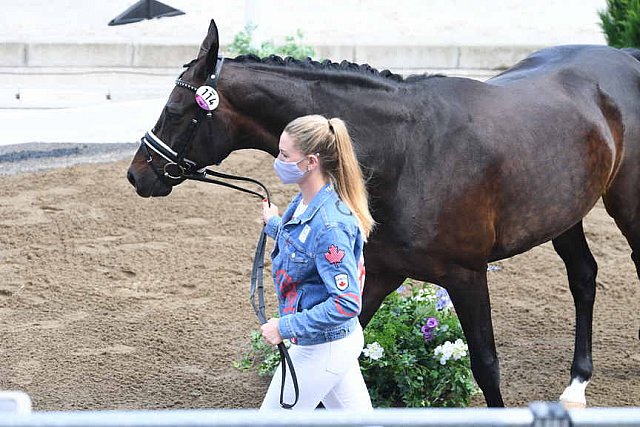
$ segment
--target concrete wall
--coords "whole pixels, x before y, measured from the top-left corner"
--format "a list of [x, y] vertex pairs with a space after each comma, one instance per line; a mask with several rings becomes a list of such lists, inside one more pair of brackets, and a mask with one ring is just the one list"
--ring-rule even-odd
[[[165, 68], [178, 67], [194, 58], [198, 51], [198, 44], [162, 45], [158, 44], [99, 43], [10, 43], [0, 44], [0, 67], [143, 67], [147, 68], [160, 67]], [[516, 63], [541, 46], [366, 46], [316, 46], [316, 58], [326, 58], [336, 61], [346, 60], [358, 63], [367, 63], [376, 68], [390, 68], [395, 70], [432, 68], [443, 69], [503, 69]]]
[[604, 44], [597, 12], [606, 6], [606, 0], [398, 0], [391, 2], [379, 0], [165, 0], [169, 4], [184, 11], [186, 15], [144, 21], [128, 25], [108, 27], [107, 23], [136, 0], [46, 0], [2, 1], [3, 24], [0, 28], [0, 67], [33, 66], [57, 66], [118, 67], [122, 66], [169, 67], [180, 65], [194, 56], [212, 17], [216, 20], [222, 45], [228, 45], [249, 20], [258, 25], [255, 37], [278, 44], [299, 29], [304, 32], [303, 43], [316, 47], [317, 57], [366, 63], [378, 68], [502, 68], [511, 65], [538, 46], [583, 43]]
[[0, 66], [11, 67], [15, 67], [26, 66], [28, 61], [26, 57], [27, 51], [27, 45], [23, 43], [2, 43], [0, 46]]

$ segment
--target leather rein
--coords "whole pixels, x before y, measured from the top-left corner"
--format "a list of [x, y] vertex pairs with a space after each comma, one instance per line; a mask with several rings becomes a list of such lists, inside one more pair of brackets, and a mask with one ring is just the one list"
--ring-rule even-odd
[[[183, 146], [176, 151], [165, 143], [150, 129], [141, 139], [141, 145], [146, 151], [147, 162], [152, 168], [159, 179], [166, 178], [174, 180], [182, 180], [187, 179], [214, 184], [230, 188], [253, 195], [270, 203], [270, 194], [267, 188], [259, 181], [251, 178], [221, 173], [204, 167], [198, 168], [197, 163], [187, 158], [186, 154], [190, 149], [200, 124], [206, 119], [211, 119], [219, 101], [216, 89], [220, 72], [224, 61], [224, 57], [218, 57], [214, 73], [207, 77], [204, 86], [197, 87], [179, 78], [175, 82], [176, 86], [187, 89], [196, 93], [196, 101], [200, 107], [196, 116], [190, 121], [186, 142]], [[250, 302], [261, 325], [265, 324], [267, 320], [265, 309], [264, 292], [264, 259], [266, 244], [266, 232], [263, 226], [256, 248], [251, 275]], [[280, 404], [285, 409], [292, 409], [299, 399], [299, 388], [296, 374], [285, 344], [282, 342], [277, 345], [280, 354], [282, 369]], [[284, 391], [287, 367], [290, 371], [295, 393], [294, 403], [284, 403]], [[265, 191], [264, 195], [252, 190], [224, 181], [219, 180], [222, 179], [249, 182], [257, 185]], [[163, 158], [166, 162], [160, 171], [153, 163], [153, 152]], [[256, 304], [256, 294], [258, 299]]]

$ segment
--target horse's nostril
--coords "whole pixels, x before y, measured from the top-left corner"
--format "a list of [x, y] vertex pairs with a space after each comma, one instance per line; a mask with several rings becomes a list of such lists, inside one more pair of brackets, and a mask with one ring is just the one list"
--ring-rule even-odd
[[134, 175], [133, 174], [131, 171], [128, 171], [127, 176], [128, 181], [135, 187], [136, 184]]

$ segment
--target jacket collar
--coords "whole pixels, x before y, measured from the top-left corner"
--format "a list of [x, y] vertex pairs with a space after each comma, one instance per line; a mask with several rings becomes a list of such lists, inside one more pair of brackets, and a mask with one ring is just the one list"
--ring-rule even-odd
[[291, 224], [304, 223], [309, 221], [327, 200], [336, 195], [332, 183], [327, 183], [318, 191], [305, 211], [296, 219], [292, 219], [292, 216], [295, 210], [302, 199], [302, 194], [300, 193], [293, 199], [283, 217], [283, 221], [287, 224]]

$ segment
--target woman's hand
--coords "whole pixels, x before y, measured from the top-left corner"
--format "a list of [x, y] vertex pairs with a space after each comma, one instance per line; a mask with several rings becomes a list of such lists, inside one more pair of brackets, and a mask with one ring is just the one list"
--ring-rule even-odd
[[265, 223], [266, 225], [270, 218], [279, 214], [279, 210], [277, 206], [274, 204], [269, 205], [267, 199], [263, 200], [263, 205], [262, 218], [264, 225]]
[[276, 345], [282, 342], [283, 340], [280, 334], [278, 329], [278, 325], [279, 319], [277, 318], [271, 318], [264, 324], [261, 327], [262, 336], [266, 342], [272, 345]]

